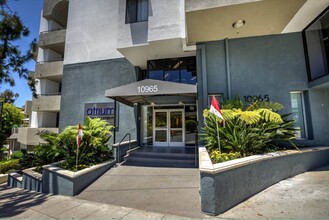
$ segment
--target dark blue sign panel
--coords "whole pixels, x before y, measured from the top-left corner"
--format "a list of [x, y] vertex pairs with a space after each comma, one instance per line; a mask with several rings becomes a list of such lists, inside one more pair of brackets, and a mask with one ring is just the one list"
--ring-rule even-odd
[[86, 103], [85, 105], [85, 109], [84, 113], [85, 117], [95, 118], [99, 118], [103, 120], [105, 120], [112, 125], [115, 125], [115, 113], [116, 115], [115, 108], [115, 104], [113, 103]]

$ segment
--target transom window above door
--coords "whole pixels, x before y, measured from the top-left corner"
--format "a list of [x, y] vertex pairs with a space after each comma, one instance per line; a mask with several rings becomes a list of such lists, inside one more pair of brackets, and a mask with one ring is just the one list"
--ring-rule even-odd
[[151, 79], [180, 83], [191, 84], [195, 85], [197, 81], [196, 70], [196, 57], [184, 57], [182, 58], [163, 59], [157, 60], [149, 60], [147, 63], [147, 74], [146, 78]]

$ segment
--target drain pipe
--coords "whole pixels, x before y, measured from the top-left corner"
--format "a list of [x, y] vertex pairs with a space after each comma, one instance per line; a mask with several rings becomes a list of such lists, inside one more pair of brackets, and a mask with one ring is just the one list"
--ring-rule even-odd
[[227, 89], [228, 99], [232, 99], [232, 95], [231, 80], [230, 64], [229, 49], [229, 45], [228, 38], [226, 38], [225, 41], [225, 49], [226, 65], [226, 71], [227, 85]]

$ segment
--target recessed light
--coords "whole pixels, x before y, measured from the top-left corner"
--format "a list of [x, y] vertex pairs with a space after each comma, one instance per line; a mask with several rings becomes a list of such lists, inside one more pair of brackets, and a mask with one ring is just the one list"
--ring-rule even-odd
[[245, 25], [246, 21], [241, 19], [242, 20], [239, 20], [235, 21], [232, 25], [232, 27], [237, 29], [240, 28], [241, 28]]

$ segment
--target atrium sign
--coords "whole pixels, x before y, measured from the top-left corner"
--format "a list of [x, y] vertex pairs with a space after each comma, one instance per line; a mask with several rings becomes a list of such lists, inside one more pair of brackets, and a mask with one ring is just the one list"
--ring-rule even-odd
[[84, 113], [85, 117], [95, 118], [99, 118], [103, 120], [105, 120], [109, 123], [114, 126], [115, 124], [115, 106], [113, 102], [111, 103], [86, 103]]

